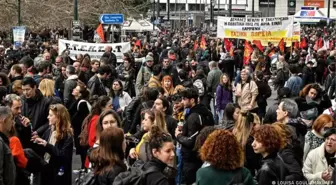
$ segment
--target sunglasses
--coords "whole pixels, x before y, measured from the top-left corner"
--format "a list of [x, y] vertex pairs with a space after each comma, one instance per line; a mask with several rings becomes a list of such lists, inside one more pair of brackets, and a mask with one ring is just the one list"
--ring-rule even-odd
[[55, 105], [50, 105], [50, 109], [54, 111], [57, 111], [57, 106]]

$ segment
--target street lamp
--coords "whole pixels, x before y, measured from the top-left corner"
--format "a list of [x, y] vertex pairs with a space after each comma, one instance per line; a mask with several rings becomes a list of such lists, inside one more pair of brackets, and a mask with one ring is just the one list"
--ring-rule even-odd
[[18, 0], [18, 24], [20, 27], [21, 23], [21, 0]]
[[76, 20], [77, 22], [78, 18], [78, 0], [74, 0], [74, 20]]

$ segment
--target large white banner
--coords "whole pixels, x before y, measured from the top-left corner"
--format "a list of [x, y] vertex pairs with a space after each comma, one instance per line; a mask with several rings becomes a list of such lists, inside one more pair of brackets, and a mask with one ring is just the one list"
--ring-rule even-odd
[[118, 62], [122, 62], [122, 58], [123, 54], [131, 50], [131, 46], [129, 42], [117, 43], [94, 43], [78, 42], [76, 41], [59, 39], [58, 44], [59, 49], [59, 53], [60, 55], [63, 51], [67, 50], [69, 51], [69, 55], [74, 61], [77, 54], [82, 54], [82, 55], [86, 54], [86, 53], [90, 55], [91, 59], [95, 59], [99, 60], [104, 53], [105, 47], [107, 46], [111, 46], [112, 48], [112, 52], [116, 55], [117, 59]]
[[217, 24], [217, 37], [222, 38], [236, 38], [250, 40], [262, 40], [260, 41], [266, 40], [270, 41], [275, 40], [280, 40], [283, 38], [291, 38], [293, 33], [293, 16], [283, 17], [249, 17], [245, 18], [233, 17], [225, 17], [219, 16]]

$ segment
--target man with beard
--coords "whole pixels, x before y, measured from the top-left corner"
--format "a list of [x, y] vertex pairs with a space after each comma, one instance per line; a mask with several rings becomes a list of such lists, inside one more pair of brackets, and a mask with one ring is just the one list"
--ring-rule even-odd
[[178, 82], [179, 81], [178, 77], [178, 73], [176, 67], [172, 65], [170, 59], [167, 57], [166, 56], [163, 60], [162, 65], [162, 71], [161, 76], [163, 77], [167, 75], [171, 76], [173, 80], [173, 84], [176, 85]]
[[152, 75], [152, 69], [154, 62], [154, 58], [148, 55], [145, 59], [145, 64], [141, 66], [141, 67], [137, 75], [136, 82], [136, 89], [137, 93], [135, 94], [139, 94], [144, 86], [147, 86], [147, 82], [148, 82]]

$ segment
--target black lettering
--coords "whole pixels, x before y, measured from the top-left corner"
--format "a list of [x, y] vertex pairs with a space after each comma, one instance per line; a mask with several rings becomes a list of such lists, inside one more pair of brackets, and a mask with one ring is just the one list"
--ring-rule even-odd
[[121, 50], [122, 46], [118, 46], [114, 47], [117, 49], [117, 52], [121, 52]]

